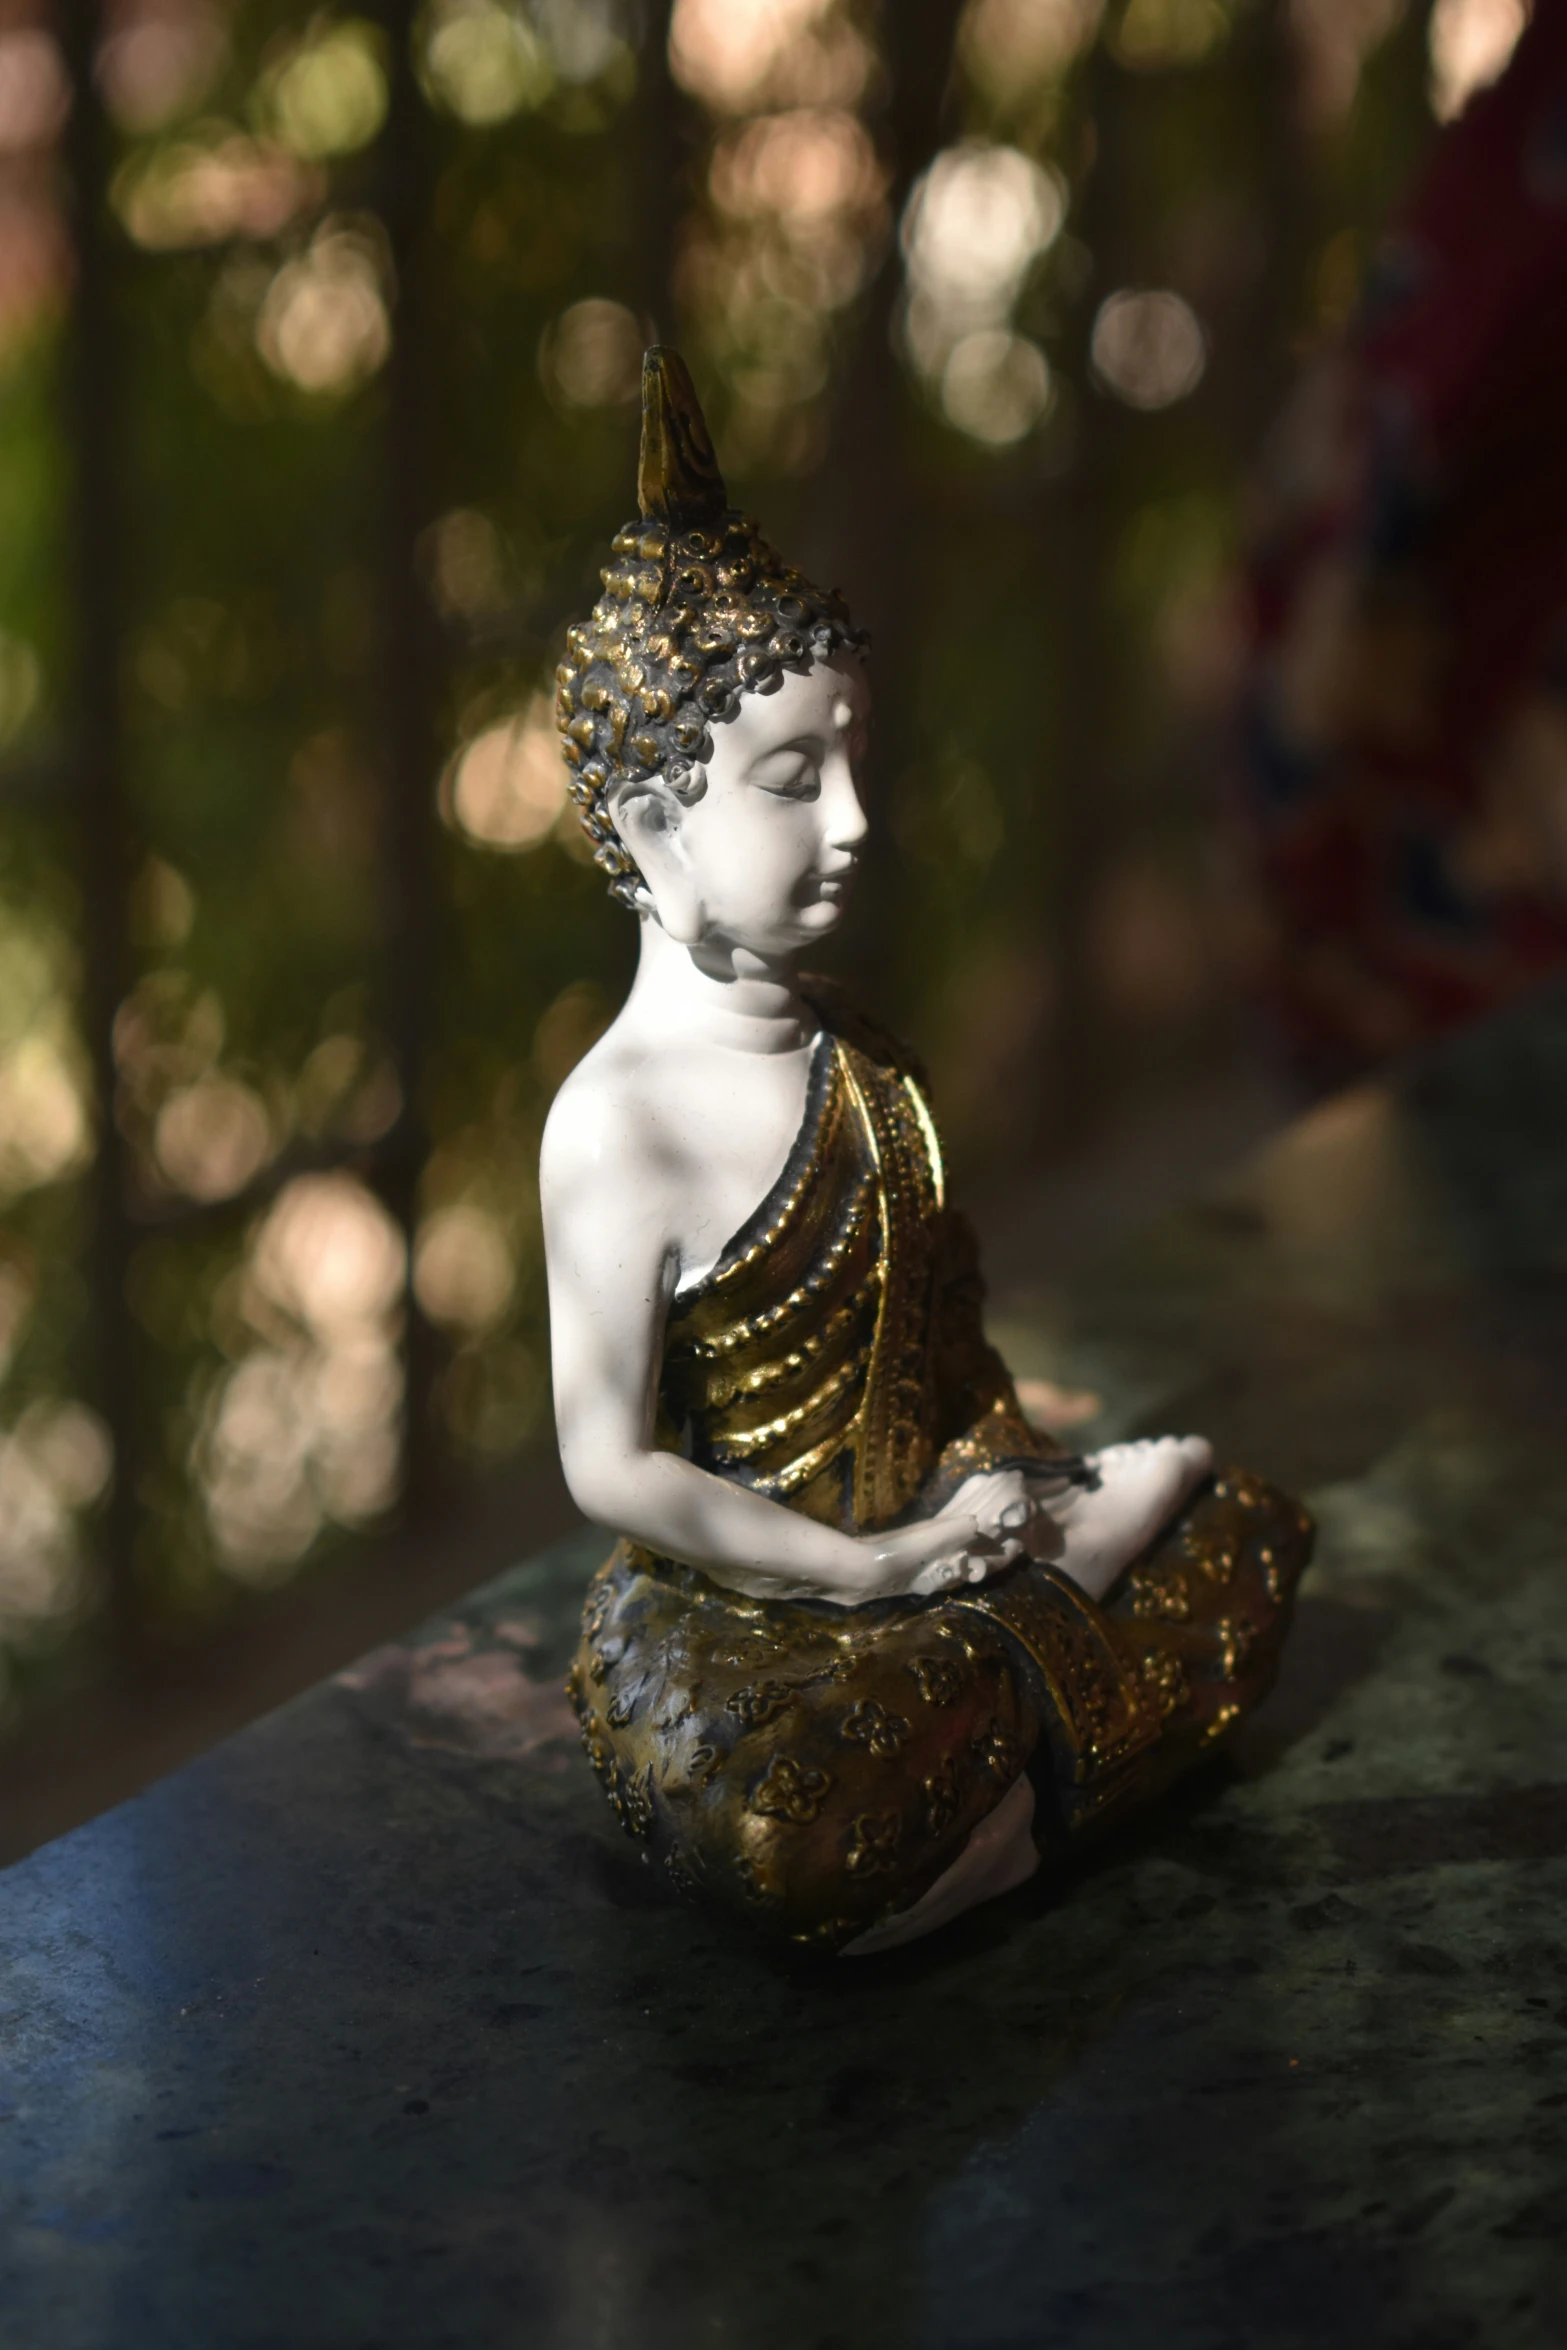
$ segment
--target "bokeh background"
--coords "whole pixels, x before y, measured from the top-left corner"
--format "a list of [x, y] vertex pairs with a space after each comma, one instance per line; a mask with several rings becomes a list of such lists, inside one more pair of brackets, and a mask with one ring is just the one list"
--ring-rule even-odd
[[613, 1010], [635, 950], [574, 829], [548, 716], [555, 651], [633, 497], [639, 352], [655, 332], [689, 357], [735, 494], [811, 574], [841, 585], [876, 641], [875, 870], [839, 967], [920, 1044], [969, 1191], [1049, 1203], [1051, 1169], [1186, 1166], [1193, 1132], [1230, 1135], [1508, 991], [1556, 956], [1567, 839], [1567, 737], [1550, 621], [1562, 602], [1560, 211], [1567, 181], [1557, 1], [1379, 0], [455, 0], [320, 8], [288, 0], [4, 0], [0, 56], [0, 1728], [96, 1719], [139, 1688], [172, 1713], [278, 1635], [280, 1594], [373, 1587], [408, 1619], [424, 1556], [453, 1587], [528, 1544], [549, 1516], [532, 1466], [551, 1437], [534, 1168], [549, 1097]]

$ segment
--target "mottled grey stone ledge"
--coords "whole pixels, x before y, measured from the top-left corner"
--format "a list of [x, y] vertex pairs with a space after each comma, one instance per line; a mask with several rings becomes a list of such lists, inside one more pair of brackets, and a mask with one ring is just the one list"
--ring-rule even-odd
[[905, 1955], [852, 1967], [779, 1969], [672, 1905], [615, 1829], [572, 1739], [557, 1682], [596, 1541], [561, 1544], [422, 1631], [0, 1877], [0, 2339], [62, 2350], [394, 2350], [394, 2346], [929, 2346], [929, 2350], [1532, 2349], [1561, 2340], [1567, 2218], [1567, 999], [1559, 994], [1435, 1054], [1396, 1087], [1347, 1095], [1010, 1337], [1023, 1367], [1103, 1395], [1100, 1427], [1202, 1425], [1228, 1453], [1307, 1493], [1323, 1527], [1283, 1685], [1232, 1756], [1063, 1884], [1032, 1887]]

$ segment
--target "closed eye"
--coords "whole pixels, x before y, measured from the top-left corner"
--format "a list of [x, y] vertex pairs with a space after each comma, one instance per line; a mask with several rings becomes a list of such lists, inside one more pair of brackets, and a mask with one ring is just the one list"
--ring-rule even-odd
[[815, 759], [803, 753], [777, 754], [762, 762], [752, 779], [760, 788], [774, 796], [798, 800], [818, 797], [821, 787], [820, 768]]

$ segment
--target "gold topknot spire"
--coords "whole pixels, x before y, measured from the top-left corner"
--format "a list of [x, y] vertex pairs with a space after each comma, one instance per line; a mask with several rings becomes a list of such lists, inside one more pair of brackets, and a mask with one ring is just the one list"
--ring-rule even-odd
[[638, 497], [641, 516], [682, 530], [721, 520], [728, 508], [728, 495], [694, 385], [683, 360], [674, 350], [654, 345], [645, 352], [642, 379], [642, 431], [638, 472]]

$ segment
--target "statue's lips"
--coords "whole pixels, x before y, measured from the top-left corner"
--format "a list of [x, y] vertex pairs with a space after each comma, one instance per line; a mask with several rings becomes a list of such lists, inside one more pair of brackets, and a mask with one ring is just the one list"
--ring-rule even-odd
[[851, 866], [830, 875], [821, 875], [813, 877], [813, 890], [817, 899], [829, 903], [840, 903], [847, 897], [856, 877], [856, 868]]

